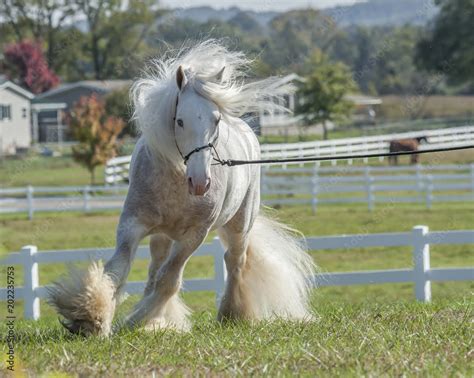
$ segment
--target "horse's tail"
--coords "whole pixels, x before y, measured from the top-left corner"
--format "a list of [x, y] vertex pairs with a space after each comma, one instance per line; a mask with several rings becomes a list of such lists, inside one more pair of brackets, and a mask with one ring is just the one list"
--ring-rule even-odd
[[[265, 319], [277, 317], [300, 320], [313, 320], [310, 308], [309, 300], [312, 285], [310, 279], [315, 274], [315, 266], [311, 257], [305, 251], [303, 243], [299, 242], [294, 230], [266, 216], [260, 214], [255, 221], [250, 233], [250, 238], [246, 256], [246, 261], [239, 279], [235, 283], [230, 282], [226, 296], [230, 294], [234, 299], [226, 298], [234, 304], [226, 303], [225, 298], [221, 307], [221, 315], [225, 316], [228, 312], [241, 312], [241, 317], [253, 319]], [[225, 308], [230, 305], [231, 309]]]

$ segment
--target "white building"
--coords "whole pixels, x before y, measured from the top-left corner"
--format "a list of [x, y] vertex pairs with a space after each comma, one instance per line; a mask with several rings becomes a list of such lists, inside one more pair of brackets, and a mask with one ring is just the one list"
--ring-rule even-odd
[[41, 143], [60, 143], [72, 140], [72, 136], [65, 119], [64, 115], [69, 112], [82, 97], [88, 97], [92, 95], [102, 97], [113, 91], [130, 87], [132, 81], [128, 80], [105, 80], [99, 81], [88, 80], [76, 82], [59, 84], [59, 86], [36, 96], [32, 104], [33, 118], [32, 130], [33, 136], [33, 141]]
[[6, 80], [4, 77], [0, 77], [0, 156], [14, 154], [21, 150], [25, 150], [29, 148], [32, 140], [31, 135], [31, 101], [34, 97], [33, 94], [10, 81]]
[[[277, 87], [284, 85], [291, 85], [296, 89], [294, 93], [284, 96], [281, 100], [281, 104], [291, 111], [289, 112], [276, 112], [271, 114], [262, 109], [259, 114], [256, 121], [253, 122], [252, 126], [260, 135], [281, 135], [298, 134], [300, 131], [303, 117], [295, 114], [296, 106], [299, 102], [297, 90], [306, 80], [305, 78], [300, 76], [295, 73], [293, 73], [283, 77], [274, 84]], [[375, 124], [375, 115], [374, 106], [380, 105], [383, 101], [379, 98], [358, 94], [349, 94], [345, 96], [346, 100], [353, 102], [354, 106], [354, 110], [351, 118], [354, 124], [358, 123], [363, 124]], [[310, 131], [310, 127], [306, 127], [305, 130]]]

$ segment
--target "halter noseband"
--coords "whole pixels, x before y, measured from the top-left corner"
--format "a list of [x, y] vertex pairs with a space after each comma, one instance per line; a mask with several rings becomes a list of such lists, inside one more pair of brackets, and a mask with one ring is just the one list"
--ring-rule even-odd
[[[213, 150], [217, 157], [212, 156], [214, 161], [221, 163], [222, 161], [220, 158], [215, 145], [218, 139], [219, 135], [219, 122], [217, 125], [217, 130], [216, 135], [212, 142], [209, 142], [208, 144], [198, 147], [197, 147], [185, 155], [181, 152], [176, 139], [176, 134], [174, 140], [175, 140], [175, 144], [180, 155], [183, 159], [186, 166], [188, 161], [193, 154], [209, 148]], [[176, 115], [179, 97], [176, 98], [175, 114], [173, 118], [173, 122], [174, 124], [176, 120]], [[173, 124], [173, 130], [175, 133], [175, 125]], [[219, 120], [220, 122], [220, 117]]]

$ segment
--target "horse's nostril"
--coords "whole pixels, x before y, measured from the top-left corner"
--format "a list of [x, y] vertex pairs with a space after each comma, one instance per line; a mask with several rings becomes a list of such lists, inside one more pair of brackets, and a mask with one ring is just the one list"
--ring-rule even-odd
[[209, 189], [211, 184], [211, 180], [209, 179], [208, 178], [207, 183], [205, 189], [207, 192]]

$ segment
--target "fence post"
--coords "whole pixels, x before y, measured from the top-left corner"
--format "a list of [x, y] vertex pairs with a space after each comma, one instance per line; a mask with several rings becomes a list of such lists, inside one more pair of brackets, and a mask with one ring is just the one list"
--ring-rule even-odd
[[[364, 154], [368, 154], [368, 145], [365, 141], [364, 146]], [[363, 160], [364, 164], [368, 164], [369, 161], [367, 157], [364, 157]]]
[[421, 170], [421, 166], [420, 164], [416, 164], [416, 180], [417, 190], [418, 192], [422, 191], [423, 186], [422, 179]]
[[471, 187], [471, 189], [474, 195], [474, 165], [472, 162], [470, 165]]
[[85, 186], [84, 191], [83, 189], [84, 207], [84, 212], [86, 212], [86, 213], [90, 211], [90, 186]]
[[319, 186], [318, 180], [317, 165], [315, 165], [313, 171], [313, 175], [311, 181], [311, 204], [312, 214], [315, 215], [317, 208], [317, 204], [318, 184]]
[[413, 271], [414, 275], [415, 291], [416, 299], [423, 302], [431, 302], [431, 281], [427, 279], [427, 274], [430, 269], [430, 252], [429, 245], [426, 241], [426, 237], [429, 231], [428, 227], [419, 225], [414, 227], [412, 231], [413, 239], [413, 259], [414, 267]]
[[369, 211], [372, 211], [374, 207], [374, 202], [373, 185], [373, 177], [371, 177], [370, 172], [370, 166], [366, 166], [365, 169], [366, 188], [367, 196], [368, 207]]
[[218, 237], [214, 237], [212, 244], [212, 250], [216, 252], [214, 252], [214, 263], [215, 277], [216, 299], [216, 306], [218, 307], [223, 296], [224, 295], [227, 275], [227, 272], [224, 257], [225, 251], [222, 246], [220, 242]]
[[39, 281], [38, 264], [35, 260], [35, 255], [37, 252], [37, 246], [27, 245], [20, 250], [23, 257], [24, 277], [24, 284], [23, 288], [24, 292], [24, 315], [25, 319], [30, 319], [37, 320], [40, 316], [40, 301], [36, 294], [35, 290], [39, 285]]
[[427, 209], [431, 209], [432, 208], [433, 194], [433, 179], [431, 174], [428, 174], [426, 177], [426, 205]]
[[[348, 152], [351, 156], [353, 152], [352, 144], [350, 142], [348, 145]], [[353, 163], [353, 159], [348, 159], [347, 163], [348, 165], [352, 165]]]
[[27, 190], [27, 200], [28, 212], [28, 216], [29, 220], [33, 220], [34, 210], [33, 195], [34, 191], [33, 187], [30, 185], [28, 185]]

